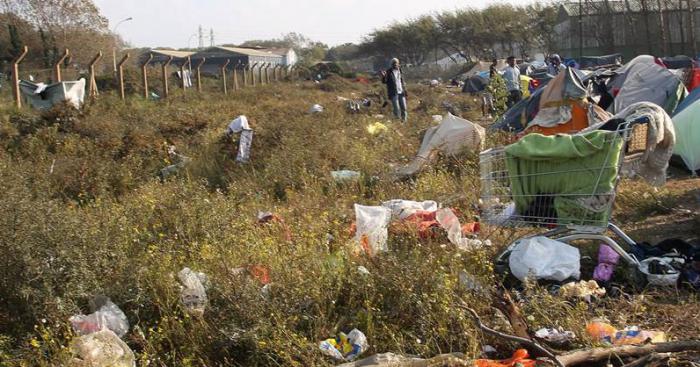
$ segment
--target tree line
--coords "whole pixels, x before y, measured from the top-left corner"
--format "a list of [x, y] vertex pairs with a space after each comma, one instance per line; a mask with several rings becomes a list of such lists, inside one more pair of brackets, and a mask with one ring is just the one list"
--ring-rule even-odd
[[534, 3], [528, 5], [494, 4], [483, 9], [467, 8], [425, 15], [417, 18], [395, 23], [385, 28], [376, 30], [364, 38], [358, 50], [359, 55], [381, 59], [381, 63], [391, 57], [398, 57], [406, 63], [418, 66], [432, 62], [448, 55], [454, 55], [467, 59], [476, 58], [485, 59], [510, 55], [526, 56], [529, 50], [536, 49], [553, 50], [555, 41], [554, 32], [557, 16], [557, 7], [553, 4]]

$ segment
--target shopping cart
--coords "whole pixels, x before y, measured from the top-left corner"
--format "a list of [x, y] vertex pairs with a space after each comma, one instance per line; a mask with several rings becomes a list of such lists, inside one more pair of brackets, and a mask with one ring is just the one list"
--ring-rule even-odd
[[596, 131], [594, 135], [582, 134], [577, 137], [592, 137], [596, 139], [592, 144], [602, 148], [593, 158], [553, 157], [540, 156], [523, 158], [512, 145], [489, 149], [480, 153], [480, 168], [482, 221], [487, 224], [509, 227], [523, 227], [542, 228], [546, 232], [528, 235], [515, 241], [495, 259], [496, 272], [506, 275], [509, 271], [508, 259], [512, 251], [521, 240], [538, 236], [542, 236], [566, 243], [581, 240], [591, 240], [605, 243], [617, 252], [629, 267], [633, 282], [637, 284], [645, 278], [637, 258], [622, 247], [618, 240], [630, 247], [635, 246], [636, 242], [610, 220], [626, 154], [636, 154], [640, 141], [644, 141], [649, 118], [643, 117], [633, 121], [625, 121], [619, 124], [616, 131]]

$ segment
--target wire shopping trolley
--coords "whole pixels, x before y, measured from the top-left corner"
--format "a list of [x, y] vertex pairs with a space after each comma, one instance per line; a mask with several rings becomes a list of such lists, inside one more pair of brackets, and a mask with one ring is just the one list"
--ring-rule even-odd
[[638, 127], [649, 122], [647, 118], [641, 118], [634, 121], [625, 121], [619, 125], [616, 131], [597, 130], [573, 135], [561, 135], [553, 138], [531, 133], [516, 143], [483, 151], [480, 155], [480, 166], [482, 221], [488, 224], [507, 227], [525, 227], [548, 228], [546, 232], [519, 238], [496, 258], [496, 270], [501, 273], [508, 273], [508, 258], [520, 240], [540, 236], [566, 243], [578, 240], [593, 240], [605, 243], [618, 253], [631, 269], [634, 276], [639, 276], [640, 262], [607, 233], [611, 233], [630, 247], [637, 243], [610, 221], [625, 156], [634, 141], [641, 140]]

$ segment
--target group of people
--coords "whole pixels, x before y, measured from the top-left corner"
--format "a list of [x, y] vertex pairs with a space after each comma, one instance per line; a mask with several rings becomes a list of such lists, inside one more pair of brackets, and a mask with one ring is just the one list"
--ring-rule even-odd
[[[393, 112], [396, 118], [406, 123], [408, 117], [406, 97], [407, 99], [407, 93], [403, 76], [401, 71], [400, 62], [397, 58], [391, 59], [391, 67], [387, 70], [381, 72], [382, 82], [387, 85], [387, 94], [393, 108]], [[508, 95], [507, 96], [506, 106], [509, 108], [521, 100], [523, 96], [522, 85], [520, 75], [520, 70], [516, 63], [516, 58], [510, 55], [506, 60], [508, 66], [503, 71], [501, 75], [505, 82]], [[555, 76], [566, 68], [559, 55], [553, 54], [548, 58], [547, 67], [548, 74]], [[482, 105], [482, 111], [486, 116], [488, 111], [489, 116], [493, 108], [493, 97], [489, 92], [485, 93]], [[489, 76], [492, 80], [499, 73], [497, 69], [497, 60], [493, 59], [489, 69]]]

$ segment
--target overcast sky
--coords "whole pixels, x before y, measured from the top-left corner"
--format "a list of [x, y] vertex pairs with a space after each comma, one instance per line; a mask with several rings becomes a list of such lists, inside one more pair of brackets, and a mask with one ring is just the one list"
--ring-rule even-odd
[[297, 32], [332, 46], [348, 42], [359, 42], [363, 36], [396, 20], [401, 20], [440, 10], [450, 10], [469, 6], [482, 7], [493, 0], [399, 0], [389, 1], [367, 0], [95, 0], [101, 11], [108, 18], [112, 29], [120, 20], [130, 17], [134, 19], [118, 26], [117, 31], [126, 41], [137, 47], [196, 47], [199, 43], [196, 34], [199, 24], [205, 29], [205, 45], [209, 46], [209, 30], [214, 29], [215, 44], [238, 43], [246, 40], [277, 38], [288, 32]]

